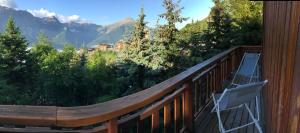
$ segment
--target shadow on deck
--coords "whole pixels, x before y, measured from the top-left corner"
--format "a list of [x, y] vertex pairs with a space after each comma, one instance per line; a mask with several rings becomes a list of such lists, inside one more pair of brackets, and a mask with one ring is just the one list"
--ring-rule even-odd
[[[211, 101], [198, 118], [196, 118], [195, 125], [195, 129], [196, 133], [219, 133], [217, 116], [216, 113], [212, 113], [210, 112], [213, 106], [214, 105]], [[225, 127], [225, 129], [228, 129], [243, 125], [251, 122], [251, 120], [250, 116], [245, 107], [241, 107], [243, 108], [239, 108], [222, 112], [221, 115], [223, 123]], [[232, 133], [258, 133], [258, 131], [255, 126], [254, 124], [251, 125], [235, 131], [230, 132]], [[256, 113], [254, 113], [256, 108], [255, 105], [255, 100], [252, 101], [248, 103], [248, 104], [251, 110], [255, 115], [255, 118], [257, 118]], [[260, 104], [260, 107], [262, 107], [262, 104]], [[262, 123], [262, 119], [261, 122], [259, 123]]]

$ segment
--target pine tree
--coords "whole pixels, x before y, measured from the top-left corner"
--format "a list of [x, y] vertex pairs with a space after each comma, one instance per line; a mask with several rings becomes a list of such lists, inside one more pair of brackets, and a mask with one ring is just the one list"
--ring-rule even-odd
[[181, 50], [180, 48], [178, 39], [176, 37], [177, 32], [178, 34], [178, 29], [176, 28], [176, 24], [185, 21], [186, 19], [181, 16], [181, 10], [184, 9], [179, 6], [180, 1], [177, 1], [177, 3], [175, 3], [171, 0], [164, 0], [163, 2], [163, 6], [166, 10], [167, 11], [159, 16], [162, 19], [166, 20], [166, 24], [160, 25], [158, 25], [158, 27], [155, 32], [155, 43], [152, 45], [156, 48], [153, 48], [161, 58], [160, 62], [164, 63], [162, 65], [164, 69], [174, 68], [175, 64], [179, 62], [178, 58], [180, 55]]
[[135, 86], [139, 89], [144, 89], [145, 87], [144, 83], [146, 79], [146, 74], [148, 70], [148, 68], [152, 68], [151, 58], [150, 60], [149, 56], [153, 53], [149, 53], [149, 48], [150, 42], [148, 37], [147, 36], [148, 32], [146, 28], [146, 24], [145, 19], [146, 15], [144, 14], [144, 10], [145, 9], [141, 8], [140, 14], [138, 19], [137, 20], [134, 25], [134, 29], [131, 34], [131, 36], [129, 40], [125, 50], [123, 52], [123, 59], [127, 62], [123, 65], [129, 67], [130, 67], [128, 73], [128, 78], [131, 79], [135, 79], [137, 80], [133, 81], [133, 86]]
[[203, 36], [202, 37], [203, 42], [205, 45], [207, 53], [208, 54], [206, 58], [219, 52], [230, 47], [232, 45], [231, 43], [230, 34], [232, 26], [231, 25], [231, 19], [229, 15], [225, 13], [223, 8], [220, 2], [220, 0], [215, 0], [215, 5], [212, 9], [210, 14], [210, 18], [208, 20], [208, 27], [204, 32]]
[[145, 17], [144, 10], [142, 7], [141, 10], [138, 20], [135, 23], [134, 28], [130, 42], [129, 49], [131, 55], [130, 56], [131, 60], [137, 64], [143, 65], [144, 66], [148, 66], [149, 60], [145, 60], [145, 56], [146, 56], [150, 53], [147, 53], [147, 50], [149, 46], [149, 38], [146, 37], [147, 32], [146, 27]]
[[14, 21], [12, 17], [10, 17], [7, 22], [4, 32], [4, 33], [1, 34], [0, 39], [0, 56], [1, 60], [0, 64], [0, 68], [2, 76], [6, 79], [8, 83], [25, 83], [26, 79], [27, 65], [28, 53], [26, 49], [27, 49], [28, 44], [24, 37], [24, 36], [21, 35], [21, 33], [20, 29], [16, 26]]
[[40, 65], [35, 67], [40, 67], [40, 66], [43, 61], [50, 53], [55, 51], [54, 47], [52, 46], [52, 42], [50, 42], [48, 38], [44, 33], [40, 33], [37, 39], [37, 42], [33, 44], [33, 46], [31, 50], [30, 49], [30, 54], [31, 60], [32, 60], [34, 64], [32, 65]]

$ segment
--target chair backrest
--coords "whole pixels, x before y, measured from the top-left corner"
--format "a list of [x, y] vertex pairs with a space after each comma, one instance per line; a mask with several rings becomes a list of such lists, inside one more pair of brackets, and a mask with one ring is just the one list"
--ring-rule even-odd
[[260, 57], [260, 53], [245, 53], [239, 66], [237, 72], [236, 72], [232, 81], [232, 84], [237, 85], [235, 84], [239, 85], [246, 84], [250, 83], [251, 80], [256, 68]]
[[237, 86], [236, 88], [226, 89], [225, 90], [221, 96], [219, 100], [220, 110], [226, 109], [241, 105], [242, 104], [247, 103], [254, 99], [255, 99], [256, 96], [259, 96], [260, 92], [263, 87], [268, 81], [266, 79], [265, 81], [253, 83]]

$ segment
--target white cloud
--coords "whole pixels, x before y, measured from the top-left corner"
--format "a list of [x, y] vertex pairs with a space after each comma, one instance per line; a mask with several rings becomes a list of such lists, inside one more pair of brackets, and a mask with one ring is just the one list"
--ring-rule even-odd
[[56, 13], [48, 11], [48, 10], [42, 8], [38, 10], [28, 10], [33, 16], [42, 18], [45, 17], [51, 17], [56, 16]]
[[38, 10], [28, 10], [26, 11], [30, 12], [33, 16], [42, 18], [47, 17], [56, 17], [60, 22], [65, 23], [75, 22], [78, 23], [89, 23], [91, 22], [85, 19], [80, 18], [80, 16], [76, 15], [66, 16], [49, 11], [46, 9], [42, 8]]
[[16, 3], [12, 0], [0, 0], [0, 6], [3, 6], [11, 8], [17, 8], [17, 7]]

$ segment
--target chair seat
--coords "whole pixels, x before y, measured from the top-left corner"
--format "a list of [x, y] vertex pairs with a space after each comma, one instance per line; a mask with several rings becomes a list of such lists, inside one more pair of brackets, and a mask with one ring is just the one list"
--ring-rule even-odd
[[[244, 85], [238, 85], [238, 86], [234, 88], [226, 89], [221, 93], [213, 94], [213, 99], [215, 106], [212, 111], [212, 112], [216, 112], [218, 118], [219, 124], [219, 129], [221, 133], [231, 132], [232, 131], [237, 130], [244, 127], [249, 126], [249, 125], [254, 123], [259, 132], [262, 133], [261, 127], [260, 126], [258, 122], [259, 121], [259, 117], [256, 119], [253, 114], [249, 108], [247, 103], [255, 98], [256, 102], [256, 106], [258, 107], [258, 103], [259, 103], [257, 100], [260, 93], [263, 87], [268, 81], [267, 80], [259, 82], [246, 84]], [[221, 110], [222, 111], [228, 110], [236, 108], [242, 107], [245, 106], [250, 115], [253, 122], [249, 123], [245, 125], [226, 130], [223, 125], [220, 114]], [[259, 109], [257, 107], [256, 111], [258, 117], [259, 115]]]
[[[228, 98], [224, 98], [223, 100], [222, 98], [222, 102], [220, 102], [219, 106], [222, 111], [224, 107], [225, 109], [225, 105], [226, 106], [228, 102]], [[214, 96], [217, 101], [219, 100], [222, 94], [223, 93], [217, 93], [219, 94], [215, 94]]]

